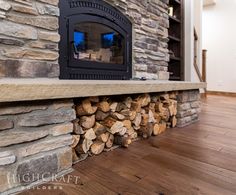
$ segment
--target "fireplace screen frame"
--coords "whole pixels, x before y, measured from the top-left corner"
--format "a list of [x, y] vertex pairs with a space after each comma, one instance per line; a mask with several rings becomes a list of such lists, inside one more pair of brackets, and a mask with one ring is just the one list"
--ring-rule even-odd
[[[132, 78], [132, 24], [124, 14], [114, 7], [107, 3], [102, 0], [59, 0], [60, 13], [59, 26], [59, 31], [61, 38], [59, 45], [59, 49], [60, 79], [67, 79], [100, 80], [128, 80]], [[124, 60], [124, 64], [116, 64], [100, 62], [80, 60], [74, 59], [72, 54], [73, 50], [73, 41], [74, 25], [82, 22], [93, 22], [107, 26], [122, 35], [125, 39]]]

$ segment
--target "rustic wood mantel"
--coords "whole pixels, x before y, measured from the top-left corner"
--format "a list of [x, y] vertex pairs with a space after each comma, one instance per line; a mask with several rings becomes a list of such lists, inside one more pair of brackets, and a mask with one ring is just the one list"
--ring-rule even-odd
[[170, 81], [159, 81], [155, 80], [139, 81], [100, 81], [69, 80], [49, 79], [36, 79], [4, 79], [0, 80], [0, 102], [28, 101], [35, 100], [60, 99], [72, 98], [94, 96], [113, 95], [130, 94], [147, 93], [158, 92], [163, 92], [181, 90], [187, 90], [205, 88], [207, 83], [180, 82]]

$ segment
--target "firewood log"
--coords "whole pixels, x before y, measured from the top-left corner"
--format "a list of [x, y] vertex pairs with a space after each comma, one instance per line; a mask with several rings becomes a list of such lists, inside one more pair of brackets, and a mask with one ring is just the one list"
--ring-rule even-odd
[[129, 110], [131, 107], [132, 101], [133, 101], [131, 97], [127, 97], [124, 101], [124, 103]]
[[90, 149], [92, 154], [97, 155], [99, 155], [103, 151], [105, 147], [105, 143], [104, 143], [100, 141], [96, 141], [91, 145], [91, 149]]
[[155, 105], [157, 104], [154, 103], [150, 103], [149, 106], [149, 110], [151, 110], [154, 114], [155, 110]]
[[111, 112], [111, 116], [117, 120], [124, 120], [126, 117], [123, 115], [116, 112], [112, 113]]
[[129, 109], [128, 108], [125, 103], [121, 102], [119, 102], [116, 109], [116, 112], [121, 112], [123, 110]]
[[147, 126], [149, 119], [149, 114], [143, 113], [142, 114], [141, 126]]
[[142, 137], [146, 139], [150, 137], [152, 135], [153, 131], [154, 124], [153, 123], [149, 123], [145, 126], [142, 126], [140, 130], [142, 133]]
[[131, 122], [133, 123], [135, 127], [139, 127], [141, 123], [142, 119], [142, 117], [141, 113], [137, 113], [135, 119]]
[[136, 115], [136, 112], [135, 111], [131, 111], [129, 109], [123, 110], [119, 113], [125, 116], [125, 118], [131, 120], [131, 121], [135, 119]]
[[77, 154], [75, 149], [72, 149], [72, 162], [74, 163], [78, 161], [79, 159], [78, 155]]
[[177, 123], [177, 119], [176, 116], [172, 116], [174, 117], [171, 117], [171, 122], [172, 128], [176, 127]]
[[87, 130], [84, 135], [84, 138], [89, 140], [93, 140], [96, 139], [96, 135], [93, 129], [92, 128], [88, 130]]
[[160, 98], [160, 96], [158, 95], [152, 95], [151, 98], [151, 102], [154, 103], [158, 102]]
[[118, 104], [117, 102], [113, 102], [110, 106], [110, 110], [113, 112], [117, 112], [116, 111]]
[[97, 122], [96, 123], [93, 129], [96, 135], [98, 136], [102, 134], [107, 132], [107, 128], [101, 124]]
[[156, 123], [157, 122], [154, 116], [154, 114], [152, 110], [149, 110], [148, 117], [149, 117], [148, 122], [151, 123]]
[[93, 114], [97, 111], [97, 107], [96, 106], [92, 106], [91, 103], [91, 102], [89, 98], [84, 100], [83, 100], [81, 104], [81, 105], [76, 106], [76, 112], [78, 116], [92, 115]]
[[133, 101], [131, 104], [131, 108], [130, 109], [131, 111], [135, 111], [136, 113], [141, 112], [141, 102], [139, 101]]
[[73, 121], [73, 133], [79, 135], [81, 135], [85, 133], [83, 130], [83, 129], [79, 124], [79, 119], [77, 119]]
[[159, 124], [160, 128], [160, 133], [161, 133], [165, 132], [167, 127], [166, 122], [163, 122]]
[[154, 113], [154, 117], [156, 121], [156, 123], [160, 123], [161, 119], [161, 118], [160, 114], [159, 114], [155, 112]]
[[124, 120], [123, 123], [124, 127], [128, 128], [126, 129], [131, 129], [132, 128], [132, 124], [130, 120]]
[[176, 100], [177, 98], [177, 94], [179, 93], [175, 92], [171, 92], [169, 95], [170, 99], [172, 99]]
[[80, 125], [85, 128], [88, 129], [92, 128], [95, 124], [95, 115], [91, 115], [93, 116], [82, 116], [80, 119]]
[[130, 139], [133, 139], [131, 140], [137, 139], [138, 135], [137, 132], [133, 132], [130, 136], [129, 134]]
[[117, 136], [119, 135], [115, 136], [114, 140], [114, 144], [120, 145], [124, 147], [128, 147], [132, 142], [132, 141], [129, 137]]
[[126, 127], [122, 127], [118, 133], [120, 136], [124, 136], [128, 130], [127, 129]]
[[102, 142], [105, 143], [108, 141], [110, 133], [109, 135], [109, 132], [105, 132], [107, 133], [100, 134], [97, 138], [97, 140]]
[[124, 131], [124, 126], [122, 122], [118, 121], [116, 121], [110, 129], [107, 130], [112, 134], [119, 133]]
[[126, 132], [129, 136], [133, 134], [135, 131], [133, 127], [130, 128], [126, 130], [128, 131]]
[[153, 129], [153, 135], [156, 136], [160, 133], [160, 128], [159, 124], [154, 124]]
[[72, 143], [71, 148], [75, 148], [79, 143], [80, 139], [80, 135], [72, 135]]
[[88, 139], [84, 139], [81, 144], [80, 144], [75, 148], [78, 155], [79, 154], [86, 154], [90, 149], [90, 148], [93, 143], [93, 141]]
[[142, 107], [149, 106], [147, 105], [151, 102], [151, 98], [149, 94], [142, 94], [144, 95], [140, 95], [136, 100], [138, 102], [140, 102], [141, 106]]
[[110, 134], [107, 142], [106, 143], [106, 148], [111, 148], [113, 146], [114, 140], [114, 135], [112, 134]]
[[169, 94], [165, 93], [167, 94], [164, 94], [160, 95], [160, 100], [169, 100], [170, 99]]
[[95, 117], [97, 121], [102, 121], [106, 119], [104, 118], [107, 118], [110, 114], [111, 113], [107, 112], [106, 113], [99, 110], [96, 112], [96, 113]]
[[108, 102], [106, 101], [108, 100], [104, 100], [98, 103], [97, 104], [98, 110], [102, 111], [103, 112], [109, 112], [110, 110], [110, 106]]
[[110, 128], [118, 121], [116, 120], [110, 116], [108, 117], [103, 121], [101, 121], [101, 124], [109, 128]]
[[93, 97], [89, 97], [89, 100], [93, 103], [98, 103], [99, 101], [99, 97], [95, 96]]

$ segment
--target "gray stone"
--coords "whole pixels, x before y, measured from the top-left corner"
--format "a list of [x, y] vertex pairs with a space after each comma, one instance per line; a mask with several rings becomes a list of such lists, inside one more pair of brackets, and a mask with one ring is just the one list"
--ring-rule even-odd
[[188, 125], [191, 124], [192, 120], [192, 117], [190, 116], [183, 118], [178, 118], [177, 121], [177, 127], [183, 127]]
[[8, 20], [18, 23], [25, 24], [33, 26], [38, 27], [49, 30], [58, 30], [59, 27], [58, 22], [58, 18], [56, 17], [51, 17], [47, 16], [43, 17], [35, 17], [23, 16], [13, 15], [9, 15], [8, 18]]
[[73, 131], [73, 123], [62, 123], [64, 124], [57, 125], [51, 128], [50, 130], [50, 134], [53, 136], [58, 136], [72, 133]]
[[14, 124], [12, 120], [6, 119], [0, 119], [0, 132], [1, 130], [5, 130], [12, 129], [14, 126]]
[[0, 75], [3, 77], [23, 78], [27, 78], [44, 77], [50, 77], [48, 78], [58, 77], [59, 73], [59, 65], [54, 63], [45, 62], [39, 61], [32, 61], [26, 60], [28, 61], [18, 60], [5, 60], [1, 62], [0, 63]]
[[65, 136], [53, 137], [48, 137], [44, 139], [42, 139], [38, 141], [32, 142], [28, 144], [24, 144], [23, 146], [20, 146], [16, 149], [19, 157], [25, 157], [48, 151], [63, 147], [68, 146], [72, 144], [72, 136], [70, 135], [63, 135]]
[[58, 43], [60, 40], [60, 36], [57, 32], [53, 32], [39, 31], [39, 39], [52, 42]]
[[0, 147], [3, 147], [12, 145], [21, 143], [28, 142], [39, 139], [45, 137], [49, 134], [48, 130], [42, 130], [44, 129], [38, 130], [29, 130], [25, 131], [21, 130], [17, 130], [13, 129], [14, 130], [4, 131], [0, 131]]
[[27, 113], [34, 111], [45, 110], [49, 107], [48, 106], [46, 103], [37, 103], [30, 105], [29, 105], [25, 103], [20, 103], [22, 104], [16, 103], [5, 103], [0, 105], [0, 115], [11, 115]]
[[0, 9], [7, 11], [10, 10], [11, 6], [7, 1], [1, 0], [0, 1]]
[[50, 111], [40, 111], [36, 113], [27, 114], [23, 116], [18, 117], [18, 121], [17, 124], [22, 127], [36, 127], [43, 126], [51, 124], [55, 124], [73, 121], [76, 117], [75, 110], [71, 109], [60, 109], [62, 110]]
[[59, 16], [59, 8], [51, 5], [42, 4], [40, 3], [36, 3], [36, 5], [38, 12], [42, 15], [46, 15]]
[[15, 163], [16, 159], [16, 156], [14, 155], [8, 155], [10, 156], [0, 157], [0, 166], [9, 165]]
[[191, 108], [199, 108], [201, 106], [201, 102], [199, 101], [194, 101], [196, 102], [191, 102]]
[[59, 0], [38, 0], [38, 1], [49, 4], [57, 6], [59, 2]]
[[183, 111], [178, 111], [177, 116], [177, 117], [181, 118], [189, 116], [191, 116], [197, 113], [196, 109], [191, 109]]
[[0, 39], [0, 44], [11, 45], [19, 46], [23, 46], [24, 44], [24, 42], [23, 41], [12, 38], [4, 37], [1, 36]]
[[187, 103], [179, 103], [178, 105], [178, 109], [179, 111], [183, 111], [191, 109], [191, 106], [189, 102], [185, 102]]
[[28, 39], [36, 40], [38, 37], [37, 31], [36, 29], [32, 27], [19, 24], [7, 21], [3, 20], [5, 21], [1, 21], [1, 23], [0, 34], [1, 34], [13, 37]]
[[30, 6], [28, 6], [17, 4], [13, 4], [12, 7], [13, 10], [17, 12], [24, 13], [32, 15], [38, 15], [37, 11], [34, 7]]
[[44, 155], [43, 156], [36, 158], [37, 157], [32, 157], [31, 159], [21, 162], [17, 168], [17, 175], [19, 178], [20, 183], [23, 185], [28, 185], [31, 183], [44, 179], [51, 177], [57, 173], [58, 167], [58, 161], [56, 153], [52, 154]]

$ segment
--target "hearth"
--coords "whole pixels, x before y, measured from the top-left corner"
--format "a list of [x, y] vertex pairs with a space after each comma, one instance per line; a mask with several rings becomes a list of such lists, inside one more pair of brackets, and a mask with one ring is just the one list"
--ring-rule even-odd
[[107, 80], [126, 80], [132, 78], [132, 23], [118, 10], [102, 0], [60, 0], [60, 29], [61, 41], [59, 45], [60, 53], [60, 57], [59, 61], [60, 65], [60, 79], [74, 79]]

